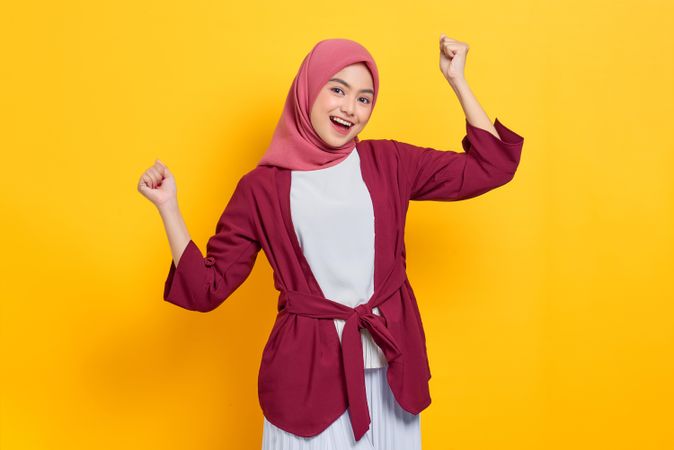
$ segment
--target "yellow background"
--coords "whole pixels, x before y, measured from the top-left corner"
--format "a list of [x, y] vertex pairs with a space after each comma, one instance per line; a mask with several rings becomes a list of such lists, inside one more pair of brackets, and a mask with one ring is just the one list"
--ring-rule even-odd
[[2, 408], [1, 449], [257, 449], [261, 443], [262, 417], [257, 398], [257, 370], [277, 310], [270, 266], [262, 252], [248, 281], [215, 311], [201, 315], [162, 301], [162, 289], [172, 257], [158, 212], [135, 188], [141, 173], [159, 157], [176, 175], [180, 205], [191, 234], [202, 250], [239, 177], [254, 167], [268, 145], [290, 85], [303, 58], [318, 40], [342, 36], [365, 44], [379, 64], [381, 87], [375, 113], [360, 138], [392, 138], [424, 146], [459, 150], [465, 132], [463, 111], [438, 68], [438, 41], [441, 33], [470, 44], [465, 76], [486, 112], [526, 138], [520, 167], [512, 183], [464, 203], [414, 202], [407, 225], [408, 273], [418, 299], [428, 339], [433, 404], [421, 415], [424, 449], [489, 450], [623, 449], [662, 450], [674, 448], [674, 296], [672, 270], [674, 202], [672, 122], [674, 103], [674, 6], [668, 1], [462, 2], [360, 2], [70, 1], [5, 3], [0, 14], [2, 44], [0, 146], [2, 153]]

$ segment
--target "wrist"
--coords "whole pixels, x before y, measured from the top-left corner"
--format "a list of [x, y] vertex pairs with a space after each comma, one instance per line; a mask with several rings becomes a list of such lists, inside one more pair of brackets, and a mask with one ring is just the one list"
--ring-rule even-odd
[[176, 198], [173, 198], [166, 201], [156, 205], [156, 207], [160, 214], [163, 216], [169, 215], [174, 213], [179, 212], [179, 206]]
[[458, 78], [447, 78], [447, 80], [450, 85], [455, 91], [465, 87], [468, 87], [468, 83], [466, 79], [462, 77]]

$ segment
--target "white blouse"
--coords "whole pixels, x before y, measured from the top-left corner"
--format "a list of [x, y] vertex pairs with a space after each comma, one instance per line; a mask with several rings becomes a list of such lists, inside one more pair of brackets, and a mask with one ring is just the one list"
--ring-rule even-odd
[[[374, 212], [369, 192], [362, 178], [358, 152], [355, 147], [346, 159], [335, 165], [327, 168], [307, 171], [292, 170], [290, 196], [291, 214], [294, 228], [304, 255], [325, 297], [351, 307], [366, 303], [374, 292]], [[367, 329], [360, 329], [363, 345], [364, 368], [371, 368], [388, 366], [384, 355]], [[341, 342], [345, 320], [333, 319]], [[375, 306], [373, 313], [381, 316], [379, 308]]]

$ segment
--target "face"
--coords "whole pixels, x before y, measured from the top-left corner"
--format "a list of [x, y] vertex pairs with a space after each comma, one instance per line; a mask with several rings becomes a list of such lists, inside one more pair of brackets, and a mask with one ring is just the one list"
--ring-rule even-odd
[[[374, 90], [372, 76], [364, 63], [358, 63], [346, 67], [332, 76], [330, 80], [322, 88], [315, 101], [311, 111], [311, 120], [314, 130], [329, 147], [340, 147], [360, 133], [367, 123], [371, 115]], [[350, 128], [343, 127], [333, 121], [336, 116], [351, 123]]]

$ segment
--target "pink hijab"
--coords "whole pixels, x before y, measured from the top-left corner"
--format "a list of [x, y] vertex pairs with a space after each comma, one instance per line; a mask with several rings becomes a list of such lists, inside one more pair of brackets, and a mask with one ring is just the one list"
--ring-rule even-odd
[[271, 165], [293, 170], [312, 170], [330, 167], [339, 163], [348, 156], [360, 140], [357, 136], [343, 146], [335, 148], [327, 145], [314, 130], [310, 118], [311, 108], [321, 89], [333, 75], [349, 65], [361, 62], [365, 63], [373, 79], [374, 91], [372, 105], [374, 109], [379, 89], [378, 72], [374, 60], [368, 51], [359, 43], [346, 39], [329, 39], [318, 42], [304, 59], [289, 91], [282, 114], [275, 130], [270, 145], [257, 165]]

